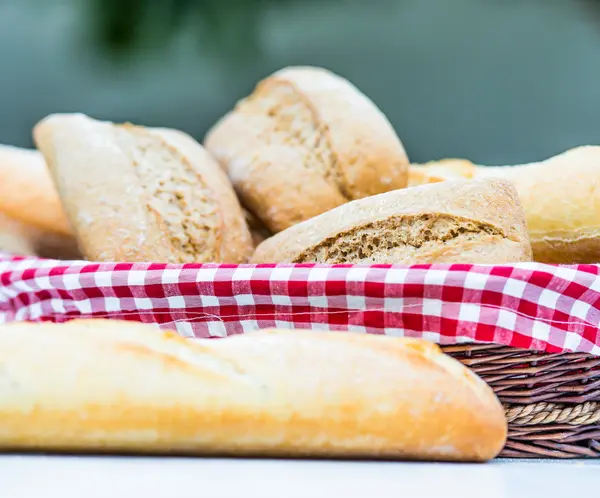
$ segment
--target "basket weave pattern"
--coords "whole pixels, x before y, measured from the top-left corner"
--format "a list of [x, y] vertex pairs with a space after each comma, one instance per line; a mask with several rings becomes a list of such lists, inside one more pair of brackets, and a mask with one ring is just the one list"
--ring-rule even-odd
[[501, 456], [516, 458], [567, 458], [600, 457], [600, 357], [579, 353], [548, 354], [504, 346], [482, 344], [445, 346], [444, 351], [468, 366], [485, 380], [494, 390], [504, 405], [509, 425], [508, 441]]

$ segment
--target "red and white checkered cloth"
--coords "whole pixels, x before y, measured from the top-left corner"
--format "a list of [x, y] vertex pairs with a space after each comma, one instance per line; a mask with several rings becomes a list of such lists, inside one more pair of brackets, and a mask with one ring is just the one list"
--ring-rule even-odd
[[425, 338], [441, 344], [485, 342], [552, 352], [575, 351], [600, 355], [600, 265], [556, 266], [530, 263], [507, 266], [481, 265], [354, 266], [350, 265], [187, 265], [69, 262], [0, 256], [0, 323], [18, 320], [61, 321], [76, 317], [106, 317], [156, 323], [190, 337], [221, 337], [268, 327], [340, 330]]

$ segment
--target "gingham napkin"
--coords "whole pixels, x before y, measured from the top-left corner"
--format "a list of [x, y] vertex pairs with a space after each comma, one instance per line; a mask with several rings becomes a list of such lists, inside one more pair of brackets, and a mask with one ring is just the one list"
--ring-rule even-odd
[[600, 265], [559, 266], [530, 263], [511, 265], [467, 265], [363, 266], [341, 265], [187, 265], [69, 262], [5, 256], [0, 256], [0, 323], [18, 320], [63, 321], [76, 317], [105, 317], [155, 323], [190, 337], [222, 337], [268, 327], [338, 330], [425, 338], [444, 345], [471, 342], [486, 342], [550, 352], [574, 351], [600, 355]]

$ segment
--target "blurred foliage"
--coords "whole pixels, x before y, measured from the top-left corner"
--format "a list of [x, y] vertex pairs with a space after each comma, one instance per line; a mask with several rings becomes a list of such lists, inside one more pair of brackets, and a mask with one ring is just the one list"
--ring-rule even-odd
[[271, 5], [302, 4], [310, 1], [317, 2], [324, 0], [87, 0], [92, 2], [92, 12], [93, 32], [96, 38], [113, 53], [123, 53], [137, 46], [153, 45], [157, 47], [165, 45], [179, 32], [182, 25], [192, 23], [204, 48], [218, 49], [219, 52], [231, 52], [227, 55], [242, 55], [250, 51], [259, 51], [258, 28], [261, 14]]

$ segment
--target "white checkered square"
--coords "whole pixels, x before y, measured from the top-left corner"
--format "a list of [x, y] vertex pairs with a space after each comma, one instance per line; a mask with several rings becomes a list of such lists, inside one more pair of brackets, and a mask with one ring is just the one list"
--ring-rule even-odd
[[592, 308], [589, 304], [583, 301], [575, 300], [571, 308], [570, 313], [573, 317], [576, 317], [582, 320], [587, 320], [588, 314]]
[[323, 282], [327, 281], [327, 278], [329, 274], [330, 270], [329, 268], [318, 267], [314, 267], [309, 270], [307, 280], [315, 282]]
[[133, 298], [135, 305], [136, 309], [141, 310], [152, 310], [155, 306], [155, 304], [153, 300], [149, 298], [143, 298], [135, 297]]
[[424, 285], [430, 285], [441, 286], [445, 283], [448, 273], [447, 271], [430, 269], [425, 272], [424, 279]]
[[254, 273], [254, 268], [250, 267], [239, 267], [234, 270], [232, 277], [232, 280], [237, 281], [251, 281]]
[[161, 276], [161, 282], [164, 284], [175, 284], [180, 281], [181, 269], [174, 269], [170, 268], [162, 271]]
[[480, 317], [481, 310], [479, 305], [470, 303], [462, 303], [460, 306], [459, 315], [458, 317], [459, 321], [472, 322], [478, 322]]
[[251, 294], [238, 294], [234, 296], [235, 301], [238, 306], [253, 306], [256, 304], [255, 301], [254, 296]]
[[422, 310], [423, 315], [427, 316], [440, 317], [442, 316], [442, 312], [443, 304], [441, 300], [437, 299], [423, 299]]
[[557, 305], [558, 301], [561, 296], [561, 294], [549, 289], [543, 289], [539, 297], [538, 304], [545, 307], [552, 309], [557, 309]]
[[548, 342], [550, 335], [551, 329], [550, 325], [545, 322], [539, 320], [533, 321], [532, 329], [531, 334], [532, 332], [532, 338], [539, 341]]
[[[134, 270], [130, 270], [132, 271], [127, 272], [127, 282], [129, 286], [141, 286], [145, 284], [145, 280], [147, 275], [147, 271]], [[78, 276], [77, 274], [72, 276]]]
[[481, 273], [475, 272], [467, 272], [464, 281], [464, 287], [468, 289], [479, 290], [484, 290], [488, 284], [489, 280], [489, 275]]
[[199, 298], [200, 296], [201, 303], [203, 307], [218, 307], [220, 304], [220, 300], [217, 296], [207, 295], [200, 295]]
[[405, 284], [408, 274], [408, 270], [403, 268], [402, 269], [398, 268], [392, 268], [386, 272], [385, 279], [385, 284]]
[[183, 296], [168, 296], [167, 299], [168, 304], [169, 308], [174, 309], [184, 309], [186, 308], [186, 304], [185, 299]]
[[506, 282], [503, 289], [503, 294], [520, 299], [522, 298], [524, 294], [528, 284], [524, 281], [515, 279], [508, 278]]
[[500, 309], [498, 313], [497, 320], [497, 326], [511, 331], [515, 331], [515, 327], [517, 318], [517, 315], [511, 310], [504, 309]]

